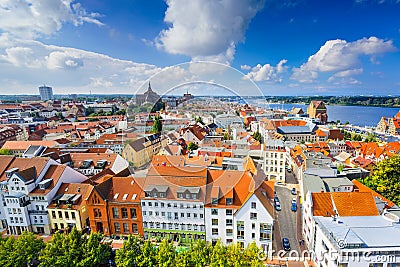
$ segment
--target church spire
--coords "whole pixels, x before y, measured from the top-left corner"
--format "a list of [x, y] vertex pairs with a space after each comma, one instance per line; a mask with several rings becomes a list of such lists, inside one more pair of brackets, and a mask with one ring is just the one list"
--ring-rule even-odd
[[148, 91], [152, 91], [151, 84], [150, 85], [150, 81], [149, 79]]

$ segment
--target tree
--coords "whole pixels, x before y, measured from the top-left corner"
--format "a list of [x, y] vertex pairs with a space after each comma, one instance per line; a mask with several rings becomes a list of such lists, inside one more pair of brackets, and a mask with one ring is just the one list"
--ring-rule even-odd
[[84, 236], [85, 241], [82, 248], [83, 250], [83, 257], [77, 265], [77, 267], [94, 267], [99, 266], [110, 258], [111, 254], [111, 248], [109, 243], [102, 242], [104, 235], [100, 233], [91, 233], [89, 236], [85, 235]]
[[191, 258], [192, 266], [199, 267], [205, 266], [209, 264], [209, 255], [210, 251], [205, 241], [200, 239], [196, 241], [196, 242], [191, 244], [190, 249], [190, 256]]
[[152, 131], [154, 132], [152, 133], [160, 133], [162, 130], [162, 123], [161, 118], [160, 116], [156, 116], [154, 119], [153, 127]]
[[103, 235], [99, 233], [92, 233], [88, 236], [83, 234], [74, 227], [68, 235], [58, 232], [53, 235], [51, 241], [47, 242], [46, 247], [41, 252], [39, 259], [41, 262], [41, 266], [69, 267], [96, 267], [107, 261], [111, 255], [111, 248], [109, 244], [102, 242]]
[[262, 266], [262, 261], [260, 255], [260, 254], [262, 250], [258, 247], [257, 246], [255, 242], [251, 242], [246, 248], [243, 253], [244, 255], [244, 261], [246, 264], [244, 265], [254, 267]]
[[157, 249], [153, 247], [153, 246], [149, 240], [146, 240], [143, 245], [141, 253], [138, 258], [138, 266], [141, 267], [149, 267], [158, 266], [156, 261]]
[[227, 266], [238, 267], [244, 266], [246, 265], [244, 261], [243, 252], [243, 251], [239, 243], [231, 243], [227, 248], [227, 254], [226, 252], [227, 260]]
[[158, 252], [156, 256], [156, 258], [158, 265], [156, 266], [166, 267], [173, 266], [173, 264], [175, 260], [175, 250], [173, 244], [170, 243], [168, 239], [163, 239], [160, 244], [158, 248]]
[[382, 161], [377, 164], [373, 171], [373, 175], [365, 178], [362, 182], [367, 186], [392, 201], [398, 205], [400, 205], [400, 156], [392, 156], [392, 157]]
[[261, 143], [262, 139], [262, 136], [260, 132], [256, 131], [253, 135], [253, 138]]
[[7, 149], [0, 149], [0, 155], [12, 155], [12, 151]]
[[44, 248], [44, 243], [41, 238], [37, 238], [37, 236], [30, 232], [23, 232], [17, 239], [12, 236], [5, 238], [0, 237], [0, 266], [9, 267], [19, 266], [24, 267], [34, 259], [37, 259], [40, 251]]
[[198, 149], [198, 145], [192, 142], [190, 142], [188, 146], [188, 150], [192, 151]]
[[127, 241], [124, 241], [123, 246], [121, 249], [117, 250], [115, 261], [116, 259], [116, 264], [121, 267], [133, 267], [137, 266], [138, 261], [139, 257], [142, 253], [141, 246], [143, 244], [143, 240], [136, 236], [129, 235]]
[[210, 267], [223, 267], [227, 266], [226, 248], [219, 239], [211, 249], [210, 256]]
[[[186, 250], [183, 251], [178, 253], [175, 257], [175, 266], [178, 267], [196, 266], [198, 266], [193, 264], [195, 263], [192, 263], [190, 251]], [[203, 266], [202, 264], [201, 266]]]
[[196, 117], [195, 121], [196, 123], [200, 123], [204, 125], [204, 123], [201, 117], [199, 116], [197, 117]]
[[226, 132], [224, 134], [224, 140], [229, 140], [230, 138], [229, 134]]

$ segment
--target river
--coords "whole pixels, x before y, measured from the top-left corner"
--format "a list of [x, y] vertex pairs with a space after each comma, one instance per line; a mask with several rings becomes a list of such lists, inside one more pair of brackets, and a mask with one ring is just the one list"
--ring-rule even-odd
[[[389, 117], [393, 117], [400, 109], [398, 108], [380, 107], [358, 106], [327, 105], [328, 119], [330, 121], [335, 121], [339, 120], [343, 123], [348, 121], [350, 123], [354, 125], [361, 126], [376, 126], [382, 116]], [[297, 104], [274, 104], [270, 103], [269, 107], [273, 109], [281, 109], [283, 106], [283, 109], [290, 110], [294, 107], [301, 107], [305, 113], [307, 109], [307, 105]], [[259, 105], [256, 102], [255, 105]]]

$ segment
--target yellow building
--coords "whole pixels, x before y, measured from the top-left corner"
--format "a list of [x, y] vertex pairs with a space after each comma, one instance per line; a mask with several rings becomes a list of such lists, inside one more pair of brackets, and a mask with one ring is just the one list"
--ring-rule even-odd
[[122, 152], [122, 157], [126, 159], [133, 167], [141, 167], [145, 165], [151, 161], [152, 157], [160, 152], [161, 148], [166, 146], [168, 142], [168, 139], [161, 135], [157, 134], [153, 134], [148, 136], [140, 138], [134, 141], [127, 144], [124, 148]]
[[85, 229], [89, 226], [89, 218], [87, 209], [86, 204], [86, 200], [93, 188], [93, 186], [89, 184], [64, 183], [61, 186], [52, 202], [48, 208], [48, 212], [50, 220], [50, 224], [53, 232], [59, 230], [70, 230], [75, 226], [77, 230], [81, 231]]

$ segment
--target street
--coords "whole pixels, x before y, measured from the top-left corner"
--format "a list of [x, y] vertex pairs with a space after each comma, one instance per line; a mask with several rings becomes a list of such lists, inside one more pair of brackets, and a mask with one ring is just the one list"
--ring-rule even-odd
[[[282, 244], [282, 238], [288, 238], [290, 243], [291, 249], [300, 252], [299, 240], [303, 239], [300, 233], [298, 224], [302, 223], [298, 221], [298, 215], [297, 213], [301, 212], [298, 195], [291, 195], [291, 186], [275, 185], [275, 190], [280, 201], [282, 210], [280, 211], [275, 211], [276, 226], [274, 231], [276, 246], [274, 249], [277, 251], [283, 249]], [[295, 212], [291, 210], [291, 202], [293, 197], [296, 197], [297, 201], [297, 211]]]

